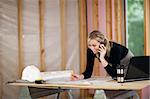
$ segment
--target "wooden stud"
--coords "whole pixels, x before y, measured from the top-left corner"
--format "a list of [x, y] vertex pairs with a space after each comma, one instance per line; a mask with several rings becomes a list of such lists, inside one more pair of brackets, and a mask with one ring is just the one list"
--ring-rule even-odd
[[117, 13], [118, 5], [118, 0], [115, 0], [114, 3], [114, 16], [115, 20], [114, 18], [115, 22], [114, 21], [115, 25], [115, 27], [114, 25], [115, 31], [116, 41], [119, 42], [118, 37], [119, 39], [118, 30], [118, 11]]
[[[87, 16], [86, 9], [86, 0], [78, 0], [79, 8], [79, 30], [80, 34], [79, 32], [80, 40], [80, 44], [79, 42], [80, 46], [80, 73], [82, 73], [85, 69], [86, 65], [86, 61], [87, 49], [87, 33], [86, 18], [86, 14]], [[84, 90], [80, 90], [80, 99], [84, 99], [85, 96], [87, 96], [87, 91]]]
[[67, 40], [66, 35], [66, 19], [65, 21], [66, 17], [66, 13], [65, 10], [66, 12], [65, 6], [66, 8], [66, 0], [60, 0], [60, 9], [61, 15], [60, 16], [61, 20], [60, 18], [61, 22], [61, 69], [64, 70], [65, 70], [66, 66], [66, 62], [67, 58], [66, 60], [67, 55], [66, 57], [67, 53], [66, 44]]
[[118, 38], [119, 38], [118, 33], [118, 11], [117, 13], [118, 5], [118, 0], [114, 0], [114, 17], [115, 23], [114, 21], [115, 24], [114, 29], [115, 27], [114, 31], [115, 30], [116, 41], [118, 42], [119, 41]]
[[2, 63], [0, 63], [0, 69], [1, 67], [0, 72], [0, 99], [2, 99], [3, 91], [3, 76], [2, 72], [3, 68], [2, 67]]
[[112, 0], [106, 0], [106, 30], [108, 39], [110, 39], [111, 41], [112, 37], [112, 5], [111, 4]]
[[142, 99], [142, 90], [138, 90], [136, 91], [139, 97], [139, 99]]
[[44, 42], [44, 12], [45, 8], [44, 10], [45, 6], [44, 3], [45, 5], [45, 0], [39, 0], [39, 19], [40, 17], [39, 21], [40, 27], [39, 26], [40, 32], [40, 66], [41, 64], [40, 69], [41, 71], [45, 71], [45, 55]]
[[[67, 57], [67, 48], [66, 41], [67, 43], [66, 30], [66, 0], [60, 0], [60, 19], [61, 23], [60, 21], [61, 25], [61, 70], [65, 70], [66, 69]], [[66, 96], [68, 96], [66, 92], [64, 92], [61, 96], [61, 97], [66, 98], [68, 97]]]
[[123, 1], [124, 5], [123, 3], [124, 8], [123, 6], [124, 10], [123, 9], [124, 13], [124, 16], [123, 14], [124, 18], [124, 24], [123, 29], [124, 27], [124, 34], [123, 32], [124, 36], [123, 34], [124, 38], [123, 36], [124, 40], [124, 43], [123, 43], [126, 47], [127, 45], [127, 41], [126, 43], [127, 37], [126, 32], [127, 34], [126, 25], [127, 24], [126, 21], [127, 20], [126, 13], [127, 15], [126, 6], [126, 1], [125, 0]]
[[18, 62], [19, 66], [19, 78], [21, 78], [21, 74], [24, 67], [24, 55], [23, 42], [23, 21], [22, 17], [23, 19], [22, 12], [22, 0], [18, 0], [18, 60], [19, 64]]
[[119, 11], [118, 16], [118, 20], [119, 24], [118, 22], [118, 27], [119, 41], [122, 45], [123, 43], [123, 19], [124, 21], [123, 14], [123, 8], [122, 3], [123, 5], [122, 0], [117, 0], [119, 1], [118, 10]]
[[87, 33], [86, 18], [86, 0], [79, 0], [79, 29], [80, 35], [79, 33], [80, 39], [80, 44], [79, 42], [80, 46], [80, 73], [81, 73], [85, 70], [86, 62], [86, 55], [87, 51], [86, 53], [87, 49]]
[[[45, 71], [46, 67], [45, 69], [45, 54], [44, 41], [44, 14], [45, 16], [44, 12], [45, 8], [44, 10], [45, 6], [44, 3], [45, 5], [45, 0], [39, 0], [39, 22], [40, 36], [40, 71]], [[46, 97], [41, 97], [43, 98], [39, 98], [42, 99], [46, 99]]]
[[150, 1], [148, 0], [144, 0], [144, 54], [146, 55], [150, 55]]
[[[2, 99], [2, 81], [3, 83], [2, 77], [2, 73], [0, 76], [0, 99]], [[3, 69], [1, 69], [0, 72], [3, 72], [1, 70]]]
[[123, 35], [122, 31], [123, 25], [122, 19], [123, 21], [122, 14], [122, 10], [123, 12], [122, 7], [122, 0], [114, 0], [114, 5], [115, 9], [114, 7], [115, 12], [114, 10], [115, 16], [115, 29], [116, 37], [116, 41], [122, 44], [123, 42], [123, 38], [122, 40]]
[[[98, 30], [99, 23], [98, 18], [98, 0], [92, 0], [92, 10], [93, 14], [92, 12], [93, 20], [93, 30]], [[100, 69], [99, 65], [100, 65], [98, 60], [96, 59], [95, 58], [94, 65], [93, 73], [96, 77], [97, 76], [100, 74]]]
[[98, 18], [98, 0], [92, 0], [92, 10], [93, 14], [92, 12], [93, 20], [93, 30], [98, 30], [99, 23]]

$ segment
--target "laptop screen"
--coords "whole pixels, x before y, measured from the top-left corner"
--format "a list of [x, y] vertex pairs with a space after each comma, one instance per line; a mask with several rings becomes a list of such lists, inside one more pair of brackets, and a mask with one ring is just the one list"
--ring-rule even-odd
[[129, 66], [127, 72], [126, 77], [125, 75], [125, 80], [133, 80], [131, 79], [136, 80], [150, 79], [150, 56], [134, 56], [136, 57], [132, 57], [130, 60]]

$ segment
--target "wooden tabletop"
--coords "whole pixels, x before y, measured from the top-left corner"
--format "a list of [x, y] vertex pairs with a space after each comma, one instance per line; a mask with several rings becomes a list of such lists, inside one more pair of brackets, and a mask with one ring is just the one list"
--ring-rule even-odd
[[14, 82], [8, 83], [8, 85], [17, 86], [28, 86], [32, 87], [47, 88], [64, 88], [71, 89], [75, 88], [82, 89], [98, 89], [115, 90], [140, 90], [146, 87], [150, 86], [150, 80], [136, 81], [132, 82], [118, 83], [117, 82], [117, 81], [110, 79], [112, 78], [106, 78], [108, 77], [104, 78], [98, 77], [96, 78], [92, 78], [84, 80], [74, 81], [60, 81], [62, 80], [56, 81], [49, 81], [45, 83], [41, 84], [32, 83], [28, 82]]

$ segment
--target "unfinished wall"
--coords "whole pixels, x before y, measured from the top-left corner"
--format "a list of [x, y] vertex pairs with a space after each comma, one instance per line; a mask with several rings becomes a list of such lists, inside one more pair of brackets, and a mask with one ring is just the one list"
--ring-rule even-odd
[[[62, 30], [61, 21], [62, 23], [61, 15], [62, 15], [61, 11], [60, 0], [41, 0], [44, 4], [44, 14], [43, 18], [44, 20], [43, 24], [44, 28], [44, 34], [43, 32], [44, 37], [43, 42], [44, 42], [45, 60], [45, 71], [62, 70], [62, 35], [67, 39], [64, 42], [65, 46], [66, 54], [64, 58], [66, 58], [66, 63], [64, 69], [72, 69], [77, 73], [79, 73], [79, 37], [79, 29], [78, 0], [66, 0], [64, 5], [65, 15], [63, 22], [64, 22], [63, 25], [65, 25], [65, 30], [66, 30], [65, 34], [62, 34]], [[18, 27], [18, 4], [17, 0], [1, 0], [0, 3], [0, 13], [1, 11], [0, 20], [0, 69], [0, 98], [5, 99], [17, 99], [22, 96], [22, 91], [23, 93], [27, 90], [23, 89], [19, 89], [18, 87], [14, 87], [6, 85], [5, 83], [12, 80], [19, 79], [20, 76], [19, 71], [18, 56], [19, 52], [18, 43], [18, 37], [19, 32]], [[21, 12], [22, 18], [22, 33], [23, 33], [22, 37], [23, 47], [22, 46], [23, 52], [23, 68], [28, 65], [34, 64], [35, 65], [40, 68], [41, 67], [40, 58], [40, 25], [39, 4], [39, 0], [22, 0], [22, 14]]]

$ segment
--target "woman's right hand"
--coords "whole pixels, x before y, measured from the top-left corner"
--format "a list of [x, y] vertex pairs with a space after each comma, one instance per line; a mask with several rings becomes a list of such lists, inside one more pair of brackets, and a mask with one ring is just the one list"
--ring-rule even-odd
[[81, 74], [81, 75], [76, 74], [72, 74], [71, 76], [71, 80], [75, 81], [76, 80], [80, 80], [84, 79], [84, 75]]

